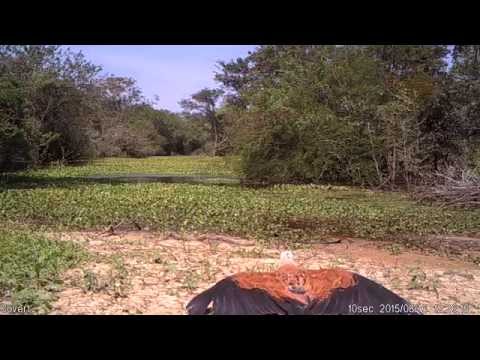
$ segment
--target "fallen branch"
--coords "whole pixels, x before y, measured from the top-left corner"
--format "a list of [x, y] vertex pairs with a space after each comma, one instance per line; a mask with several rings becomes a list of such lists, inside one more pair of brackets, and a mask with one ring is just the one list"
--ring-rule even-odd
[[462, 171], [461, 173], [453, 174], [437, 174], [437, 179], [441, 179], [444, 181], [433, 187], [425, 187], [419, 188], [415, 191], [414, 196], [417, 200], [422, 201], [436, 202], [441, 204], [441, 206], [447, 206], [465, 208], [480, 208], [480, 175], [474, 173], [470, 171]]

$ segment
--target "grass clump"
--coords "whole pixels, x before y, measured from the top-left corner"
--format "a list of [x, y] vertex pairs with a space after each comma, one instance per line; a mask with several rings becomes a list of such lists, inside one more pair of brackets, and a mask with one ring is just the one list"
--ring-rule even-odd
[[51, 302], [54, 298], [54, 293], [59, 290], [61, 282], [60, 277], [61, 272], [73, 266], [83, 258], [84, 254], [78, 245], [68, 242], [57, 241], [48, 239], [44, 236], [32, 232], [0, 230], [0, 301], [9, 303], [16, 306], [28, 307], [31, 311], [44, 312], [48, 310]]

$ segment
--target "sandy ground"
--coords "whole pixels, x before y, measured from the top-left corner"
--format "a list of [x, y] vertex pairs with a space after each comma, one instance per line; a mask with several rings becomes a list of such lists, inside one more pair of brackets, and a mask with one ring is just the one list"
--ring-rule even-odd
[[[58, 294], [58, 299], [54, 304], [51, 314], [186, 314], [185, 305], [195, 295], [224, 277], [240, 271], [268, 271], [276, 268], [281, 248], [261, 247], [253, 241], [212, 234], [195, 234], [183, 235], [171, 233], [157, 233], [141, 231], [127, 231], [115, 235], [87, 232], [61, 234], [61, 239], [83, 243], [92, 255], [88, 262], [64, 274], [64, 287]], [[343, 238], [339, 243], [315, 245], [293, 250], [298, 262], [306, 268], [315, 269], [329, 267], [344, 268], [364, 275], [394, 291], [428, 314], [480, 314], [480, 267], [472, 263], [413, 251], [394, 245], [356, 239]]]

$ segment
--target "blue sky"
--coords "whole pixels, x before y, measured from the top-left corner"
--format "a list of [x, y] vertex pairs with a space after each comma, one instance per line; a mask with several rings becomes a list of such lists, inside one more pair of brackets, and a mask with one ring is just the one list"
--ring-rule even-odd
[[256, 45], [151, 45], [147, 46], [133, 45], [65, 45], [75, 51], [82, 51], [86, 58], [95, 64], [103, 66], [103, 73], [134, 78], [147, 99], [153, 100], [156, 94], [159, 98], [157, 107], [167, 109], [171, 111], [177, 111], [181, 109], [178, 102], [204, 87], [213, 87], [218, 86], [213, 79], [217, 61], [222, 60], [226, 61], [247, 55], [249, 51], [254, 49]]

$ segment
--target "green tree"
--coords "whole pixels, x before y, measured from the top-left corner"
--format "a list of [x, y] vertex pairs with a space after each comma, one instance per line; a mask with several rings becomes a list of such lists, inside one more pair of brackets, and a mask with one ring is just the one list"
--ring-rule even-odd
[[81, 54], [75, 54], [55, 46], [0, 46], [0, 113], [2, 118], [3, 128], [9, 129], [7, 137], [15, 143], [4, 143], [1, 149], [10, 148], [15, 144], [15, 154], [10, 150], [3, 150], [1, 168], [8, 168], [42, 164], [55, 159], [70, 161], [90, 156], [91, 146], [87, 132], [89, 116], [92, 110], [88, 94], [91, 90], [94, 79], [100, 69], [85, 60]]
[[424, 174], [432, 173], [445, 166], [456, 163], [463, 156], [468, 139], [477, 129], [473, 115], [477, 109], [473, 80], [468, 84], [470, 92], [465, 89], [467, 82], [458, 81], [460, 72], [472, 80], [476, 62], [475, 49], [457, 50], [456, 62], [450, 75], [447, 70], [446, 56], [449, 50], [447, 46], [414, 45], [410, 46], [340, 46], [302, 45], [294, 46], [277, 45], [259, 47], [245, 58], [222, 64], [216, 78], [230, 97], [225, 108], [224, 119], [231, 119], [228, 130], [234, 137], [235, 148], [242, 156], [245, 173], [251, 178], [269, 181], [339, 181], [356, 184], [413, 185], [424, 179]]
[[194, 94], [189, 99], [185, 99], [180, 102], [181, 107], [183, 108], [189, 118], [206, 121], [209, 124], [211, 133], [211, 139], [213, 143], [212, 156], [216, 155], [224, 139], [223, 134], [224, 136], [221, 118], [217, 111], [217, 104], [223, 93], [223, 91], [219, 89], [211, 89], [205, 88]]

